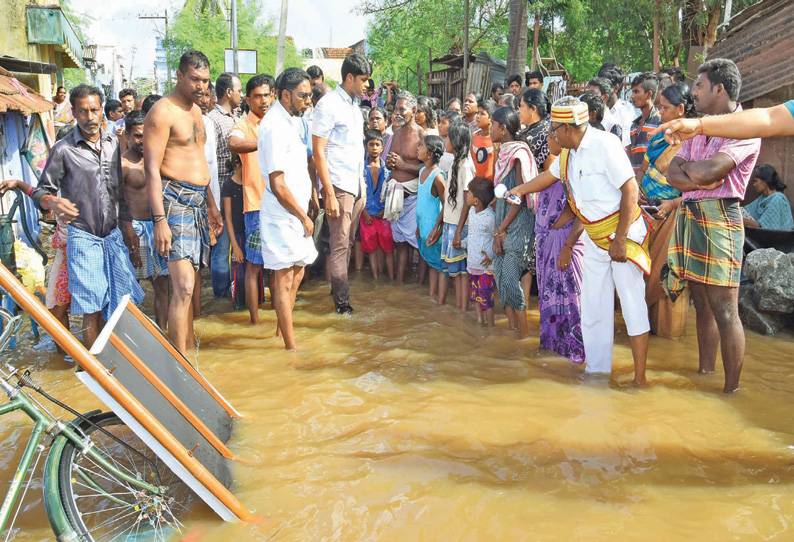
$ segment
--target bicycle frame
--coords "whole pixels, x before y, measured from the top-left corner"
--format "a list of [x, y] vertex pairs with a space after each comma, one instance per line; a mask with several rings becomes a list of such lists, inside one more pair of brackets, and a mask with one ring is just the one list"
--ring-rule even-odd
[[[54, 532], [59, 536], [71, 532], [72, 528], [58, 500], [58, 465], [61, 452], [67, 441], [71, 441], [85, 454], [115, 476], [141, 489], [157, 494], [163, 493], [161, 488], [147, 483], [119, 470], [95, 449], [90, 439], [80, 435], [71, 427], [54, 419], [40, 408], [28, 394], [11, 385], [5, 378], [0, 378], [0, 385], [11, 401], [0, 405], [0, 416], [20, 410], [33, 420], [34, 424], [33, 430], [20, 462], [0, 510], [0, 533], [4, 531], [22, 487], [25, 474], [29, 470], [36, 451], [40, 446], [45, 433], [52, 435], [55, 439], [45, 466], [44, 477], [45, 502], [47, 515]], [[89, 475], [84, 473], [80, 475], [86, 483], [100, 489], [99, 485], [94, 482]], [[108, 499], [118, 502], [118, 497], [107, 495]], [[79, 423], [79, 418], [71, 424]]]

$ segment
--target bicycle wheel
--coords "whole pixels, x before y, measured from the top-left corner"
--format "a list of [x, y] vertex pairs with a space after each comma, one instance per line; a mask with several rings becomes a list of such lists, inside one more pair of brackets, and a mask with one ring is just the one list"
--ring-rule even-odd
[[200, 508], [200, 500], [113, 412], [91, 416], [91, 421], [136, 450], [138, 455], [90, 424], [83, 424], [83, 432], [90, 436], [95, 448], [118, 470], [153, 485], [168, 488], [163, 495], [156, 495], [133, 485], [108, 471], [69, 442], [65, 446], [60, 459], [58, 470], [61, 503], [70, 523], [82, 541], [97, 542], [114, 540], [137, 541], [167, 540], [184, 528], [182, 522], [191, 509]]

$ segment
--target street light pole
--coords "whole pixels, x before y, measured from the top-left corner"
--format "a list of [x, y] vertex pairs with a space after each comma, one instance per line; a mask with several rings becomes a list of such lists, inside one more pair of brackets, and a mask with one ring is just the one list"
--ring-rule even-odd
[[233, 56], [233, 71], [235, 75], [239, 75], [238, 56], [238, 47], [237, 24], [237, 10], [236, 6], [237, 0], [231, 0], [231, 27], [230, 31], [231, 45]]
[[469, 89], [468, 88], [469, 55], [469, 24], [470, 0], [465, 0], [464, 17], [464, 52], [463, 75], [464, 99]]
[[164, 42], [166, 57], [167, 75], [167, 79], [164, 86], [166, 94], [169, 91], [171, 79], [171, 67], [168, 54], [170, 47], [168, 36], [168, 20], [167, 9], [166, 9], [163, 16], [158, 16], [154, 15], [148, 16], [140, 15], [137, 19], [144, 20], [165, 20], [165, 35]]
[[169, 57], [170, 43], [168, 37], [168, 19], [167, 10], [168, 9], [164, 10], [165, 30], [165, 43], [166, 55], [167, 75], [167, 79], [166, 83], [164, 87], [167, 93], [169, 91], [171, 83], [171, 66], [169, 61]]
[[276, 78], [283, 70], [284, 66], [286, 33], [286, 29], [288, 6], [288, 0], [282, 0], [281, 11], [279, 26], [279, 32], [275, 73]]

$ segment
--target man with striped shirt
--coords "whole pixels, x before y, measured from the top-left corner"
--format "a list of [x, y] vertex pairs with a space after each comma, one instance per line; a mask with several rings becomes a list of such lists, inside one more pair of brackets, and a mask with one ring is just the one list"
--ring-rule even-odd
[[[673, 187], [685, 193], [671, 242], [666, 266], [662, 271], [663, 285], [672, 299], [676, 299], [688, 281], [696, 310], [700, 374], [714, 373], [718, 346], [721, 350], [725, 372], [724, 393], [737, 391], [745, 350], [744, 332], [738, 313], [738, 290], [741, 271], [744, 233], [739, 203], [743, 198], [760, 150], [760, 139], [740, 140], [700, 135], [683, 143], [678, 155], [672, 160], [667, 173], [667, 181]], [[698, 112], [703, 115], [724, 115], [742, 110], [737, 101], [741, 85], [740, 71], [732, 61], [725, 59], [714, 59], [700, 66], [698, 79], [692, 92]]]
[[629, 155], [635, 174], [643, 162], [648, 146], [649, 134], [661, 124], [661, 116], [653, 104], [658, 90], [658, 80], [653, 72], [646, 72], [638, 75], [633, 79], [631, 99], [633, 106], [642, 112], [631, 124]]

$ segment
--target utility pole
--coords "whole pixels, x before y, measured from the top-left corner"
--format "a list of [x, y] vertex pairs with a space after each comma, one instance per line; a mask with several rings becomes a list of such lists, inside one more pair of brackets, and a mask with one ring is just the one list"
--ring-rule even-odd
[[137, 18], [141, 20], [165, 20], [165, 34], [164, 42], [166, 53], [167, 79], [164, 86], [166, 94], [169, 90], [171, 81], [171, 65], [170, 65], [168, 52], [170, 48], [170, 44], [168, 38], [168, 21], [167, 9], [166, 9], [163, 16], [152, 15], [148, 16], [141, 15]]
[[136, 46], [132, 46], [131, 51], [131, 55], [129, 72], [128, 73], [128, 80], [131, 87], [132, 82], [132, 78], [134, 59], [137, 47]]
[[236, 6], [237, 0], [231, 0], [231, 21], [230, 36], [231, 44], [230, 44], [233, 54], [233, 71], [235, 75], [239, 75], [238, 56], [238, 47], [237, 24], [237, 10]]
[[469, 24], [470, 4], [470, 0], [465, 0], [464, 17], [465, 26], [464, 29], [464, 52], [463, 75], [463, 85], [464, 93], [462, 97], [465, 98], [466, 94], [468, 91], [469, 52]]
[[288, 0], [282, 0], [281, 11], [279, 26], [279, 32], [276, 63], [275, 74], [276, 78], [283, 70], [284, 66], [286, 31], [287, 16], [288, 8]]
[[170, 44], [168, 36], [168, 19], [167, 10], [168, 9], [164, 10], [165, 30], [165, 44], [166, 56], [167, 76], [167, 80], [164, 86], [166, 92], [170, 91], [171, 79], [171, 66], [169, 60], [169, 54]]

